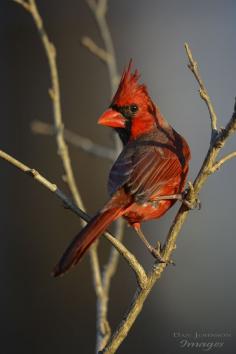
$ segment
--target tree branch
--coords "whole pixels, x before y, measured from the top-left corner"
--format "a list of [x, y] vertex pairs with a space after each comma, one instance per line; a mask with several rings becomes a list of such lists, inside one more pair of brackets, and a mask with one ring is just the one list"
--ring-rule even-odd
[[14, 2], [20, 5], [26, 10], [30, 12], [31, 9], [29, 4], [28, 4], [26, 0], [13, 0]]
[[81, 41], [84, 46], [93, 54], [101, 60], [105, 62], [107, 64], [111, 58], [110, 54], [108, 53], [103, 49], [98, 46], [90, 37], [84, 36]]
[[[113, 96], [119, 82], [119, 76], [117, 68], [115, 52], [113, 43], [109, 27], [106, 20], [107, 6], [108, 0], [98, 0], [97, 3], [95, 1], [87, 0], [87, 2], [96, 20], [101, 36], [103, 40], [106, 52], [110, 59], [106, 61], [107, 66], [109, 74], [111, 90]], [[96, 52], [92, 54], [94, 54], [99, 57]]]
[[211, 169], [211, 173], [213, 173], [219, 170], [222, 165], [228, 161], [236, 157], [236, 152], [232, 152], [221, 159], [214, 164]]
[[15, 167], [34, 179], [34, 180], [38, 182], [57, 196], [63, 203], [66, 207], [70, 209], [81, 218], [87, 221], [91, 220], [90, 219], [88, 215], [79, 208], [60, 190], [55, 183], [53, 183], [48, 180], [36, 170], [26, 165], [5, 152], [1, 150], [0, 151], [0, 158], [3, 159]]
[[[107, 147], [94, 143], [93, 141], [65, 128], [64, 131], [64, 137], [67, 142], [76, 147], [94, 156], [107, 159], [113, 162], [117, 155], [115, 151]], [[32, 131], [36, 134], [44, 135], [49, 136], [53, 136], [56, 134], [56, 130], [54, 126], [44, 122], [36, 120], [32, 122], [31, 127]]]
[[[159, 264], [155, 263], [151, 272], [148, 276], [146, 287], [142, 289], [137, 289], [134, 298], [123, 319], [114, 333], [106, 347], [100, 352], [104, 354], [114, 354], [120, 345], [126, 337], [128, 333], [142, 309], [144, 303], [151, 290], [155, 284], [160, 278], [167, 265], [162, 263]], [[219, 132], [214, 140], [211, 137], [210, 146], [205, 159], [195, 180], [192, 188], [190, 188], [186, 197], [189, 202], [193, 203], [204, 184], [210, 175], [214, 172], [212, 168], [215, 166], [215, 161], [218, 154], [224, 145], [228, 137], [236, 131], [236, 117], [235, 106], [234, 108], [234, 112], [230, 120], [224, 129]], [[189, 211], [184, 204], [182, 204], [171, 226], [167, 236], [165, 245], [162, 254], [163, 259], [168, 263], [176, 247], [176, 242], [183, 225], [189, 213]], [[212, 119], [212, 112], [214, 112], [209, 95], [205, 89], [202, 81], [196, 68], [197, 68], [188, 44], [185, 44], [185, 46], [189, 60], [189, 66], [200, 86], [204, 91], [207, 105], [210, 104], [211, 108], [209, 112], [211, 120], [212, 132], [212, 137], [216, 129], [216, 122], [214, 114]]]
[[200, 74], [197, 62], [194, 60], [190, 49], [187, 43], [185, 43], [185, 47], [189, 62], [188, 66], [194, 75], [200, 87], [199, 93], [201, 97], [205, 102], [207, 106], [209, 113], [211, 121], [212, 137], [213, 138], [215, 134], [216, 132], [217, 134], [217, 116], [216, 114], [210, 98], [208, 92], [204, 83], [200, 75]]

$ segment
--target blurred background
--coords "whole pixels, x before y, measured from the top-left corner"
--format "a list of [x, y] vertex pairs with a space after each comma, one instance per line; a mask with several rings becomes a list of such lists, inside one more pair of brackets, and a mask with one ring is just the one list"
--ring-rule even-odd
[[[0, 160], [1, 218], [0, 272], [1, 276], [0, 309], [0, 341], [2, 354], [25, 353], [45, 354], [54, 353], [93, 353], [95, 344], [95, 328], [96, 300], [92, 284], [89, 257], [85, 257], [76, 269], [61, 279], [52, 279], [50, 272], [70, 239], [79, 231], [79, 219], [72, 213], [64, 209], [59, 201], [45, 189], [4, 162]], [[235, 0], [224, 0], [178, 0], [117, 1], [109, 0], [108, 20], [114, 42], [120, 73], [132, 56], [152, 97], [168, 120], [190, 142], [192, 157], [189, 179], [194, 179], [208, 148], [210, 127], [207, 109], [199, 97], [197, 85], [186, 65], [187, 61], [183, 44], [189, 42], [219, 116], [219, 126], [225, 125], [232, 113], [236, 88], [235, 72], [236, 52]], [[169, 353], [198, 352], [202, 350], [181, 348], [180, 342], [187, 334], [193, 342], [194, 333], [220, 335], [220, 338], [201, 339], [200, 342], [223, 342], [223, 348], [210, 351], [230, 354], [235, 352], [235, 298], [236, 292], [235, 269], [235, 195], [236, 160], [225, 165], [223, 169], [209, 179], [201, 193], [202, 210], [191, 212], [179, 238], [174, 256], [177, 267], [169, 267], [152, 292], [128, 337], [117, 352], [126, 354], [135, 353]], [[54, 138], [31, 134], [30, 123], [36, 119], [52, 123], [52, 108], [48, 93], [50, 78], [44, 51], [31, 16], [13, 1], [1, 0], [0, 23], [1, 128], [0, 133], [1, 148], [39, 171], [68, 192], [61, 178], [63, 173]], [[112, 136], [110, 130], [96, 125], [97, 118], [109, 104], [110, 94], [109, 80], [106, 66], [79, 44], [83, 35], [91, 36], [99, 45], [103, 45], [95, 22], [84, 0], [37, 0], [38, 5], [50, 37], [57, 49], [64, 123], [66, 127], [101, 144], [112, 147]], [[110, 162], [86, 154], [77, 148], [69, 146], [77, 182], [88, 211], [93, 214], [107, 199], [106, 183]], [[122, 259], [112, 285], [109, 313], [109, 318], [112, 328], [116, 327], [130, 302], [136, 286], [134, 276]], [[144, 230], [151, 242], [164, 239], [179, 205], [177, 205], [161, 220], [145, 223]], [[137, 256], [148, 270], [152, 260], [132, 230], [127, 229], [124, 242]], [[102, 262], [107, 259], [109, 246], [103, 237], [98, 251]], [[225, 153], [236, 149], [235, 136], [226, 144]]]

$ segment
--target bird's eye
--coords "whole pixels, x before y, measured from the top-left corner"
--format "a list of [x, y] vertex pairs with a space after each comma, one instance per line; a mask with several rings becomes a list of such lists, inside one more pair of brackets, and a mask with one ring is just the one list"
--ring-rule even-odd
[[131, 106], [130, 104], [130, 110], [132, 113], [136, 113], [138, 110], [138, 106], [136, 104], [132, 104]]

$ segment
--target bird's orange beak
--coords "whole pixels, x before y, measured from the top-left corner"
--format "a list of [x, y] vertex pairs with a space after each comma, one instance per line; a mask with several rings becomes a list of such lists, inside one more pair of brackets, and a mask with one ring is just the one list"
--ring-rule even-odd
[[98, 124], [115, 128], [125, 128], [125, 119], [122, 114], [112, 109], [108, 109], [102, 114], [98, 120]]

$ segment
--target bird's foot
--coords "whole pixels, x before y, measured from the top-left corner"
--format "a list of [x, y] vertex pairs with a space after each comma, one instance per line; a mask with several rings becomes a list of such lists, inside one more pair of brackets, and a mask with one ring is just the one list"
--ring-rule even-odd
[[184, 192], [176, 194], [168, 195], [164, 195], [160, 196], [153, 201], [152, 202], [153, 206], [156, 207], [156, 203], [161, 200], [178, 200], [184, 204], [187, 208], [192, 210], [198, 208], [200, 211], [201, 207], [201, 203], [199, 199], [196, 195], [194, 189], [194, 188], [191, 182], [188, 182], [188, 186], [185, 190]]
[[152, 255], [157, 259], [159, 263], [164, 263], [168, 265], [170, 264], [175, 265], [175, 263], [171, 260], [165, 260], [162, 255], [163, 248], [162, 247], [160, 241], [158, 241], [157, 246], [156, 248], [153, 247], [151, 251]]
[[171, 264], [175, 265], [175, 263], [173, 261], [169, 260], [165, 260], [162, 255], [163, 251], [163, 249], [161, 246], [161, 244], [159, 240], [156, 247], [153, 247], [148, 241], [144, 235], [141, 229], [139, 223], [137, 226], [133, 225], [138, 235], [149, 251], [156, 260], [160, 263], [165, 263], [166, 265]]
[[182, 194], [182, 201], [185, 206], [189, 209], [192, 210], [196, 209], [200, 210], [201, 208], [201, 204], [200, 199], [196, 195], [194, 189], [194, 188], [191, 182], [190, 181], [186, 184], [188, 184], [188, 186]]

